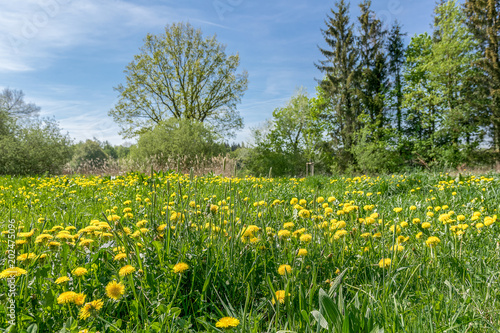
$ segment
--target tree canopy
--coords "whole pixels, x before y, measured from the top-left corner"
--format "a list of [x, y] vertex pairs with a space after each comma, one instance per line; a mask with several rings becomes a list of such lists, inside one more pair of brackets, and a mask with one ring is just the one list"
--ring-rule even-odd
[[12, 90], [6, 87], [0, 94], [0, 112], [4, 112], [8, 115], [12, 117], [23, 117], [34, 116], [38, 115], [40, 111], [40, 107], [39, 107], [33, 103], [26, 103], [24, 100], [24, 94], [22, 90]]
[[109, 113], [120, 126], [125, 137], [133, 137], [150, 130], [158, 124], [170, 118], [195, 120], [201, 122], [207, 122], [225, 134], [232, 134], [234, 130], [242, 127], [243, 121], [236, 108], [247, 87], [247, 72], [237, 72], [240, 61], [239, 55], [226, 55], [224, 45], [218, 42], [215, 35], [204, 38], [201, 31], [195, 29], [189, 24], [180, 23], [166, 26], [164, 34], [156, 35], [148, 34], [140, 54], [135, 56], [133, 61], [126, 68], [126, 83], [118, 85], [115, 90], [119, 92], [119, 101]]

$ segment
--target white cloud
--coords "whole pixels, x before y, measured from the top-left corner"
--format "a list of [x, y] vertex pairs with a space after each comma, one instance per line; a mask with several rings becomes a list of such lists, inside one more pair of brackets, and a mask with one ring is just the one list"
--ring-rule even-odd
[[[20, 1], [0, 0], [0, 37], [0, 68], [1, 72], [11, 72], [24, 71], [46, 67], [63, 52], [70, 48], [86, 46], [104, 46], [128, 39], [138, 32], [144, 33], [164, 27], [167, 23], [194, 17], [196, 22], [196, 10], [171, 8], [165, 5], [157, 6], [136, 4], [122, 0], [88, 0], [84, 1], [70, 0], [26, 0]], [[206, 21], [200, 21], [205, 24], [220, 25]]]

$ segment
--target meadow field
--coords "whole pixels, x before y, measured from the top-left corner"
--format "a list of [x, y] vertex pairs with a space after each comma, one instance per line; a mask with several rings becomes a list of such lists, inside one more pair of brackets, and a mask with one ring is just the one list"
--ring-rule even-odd
[[3, 332], [494, 332], [500, 331], [500, 232], [497, 217], [500, 206], [500, 178], [499, 174], [475, 175], [421, 173], [375, 177], [231, 178], [158, 172], [151, 176], [135, 173], [119, 176], [0, 177], [0, 287], [0, 326]]

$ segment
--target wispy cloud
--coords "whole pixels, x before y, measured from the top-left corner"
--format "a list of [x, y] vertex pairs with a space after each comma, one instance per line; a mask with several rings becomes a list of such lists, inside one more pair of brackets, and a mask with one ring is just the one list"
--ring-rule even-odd
[[[122, 42], [138, 31], [144, 31], [157, 30], [169, 23], [179, 20], [186, 20], [190, 17], [197, 18], [197, 11], [192, 9], [178, 9], [164, 5], [145, 5], [119, 0], [88, 0], [84, 1], [62, 0], [46, 0], [42, 1], [26, 0], [20, 1], [0, 0], [0, 37], [0, 71], [25, 71], [47, 66], [47, 62], [54, 61], [61, 52], [73, 47], [92, 46], [90, 47], [106, 46], [112, 43]], [[199, 20], [205, 24], [222, 25], [204, 20]]]

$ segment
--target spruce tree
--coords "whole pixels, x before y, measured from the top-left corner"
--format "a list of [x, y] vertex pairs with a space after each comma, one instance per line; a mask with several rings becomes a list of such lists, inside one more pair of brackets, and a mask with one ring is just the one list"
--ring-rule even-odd
[[355, 43], [355, 38], [352, 25], [349, 18], [349, 5], [343, 0], [336, 3], [336, 11], [331, 9], [332, 17], [329, 16], [325, 22], [327, 27], [322, 32], [327, 44], [327, 48], [319, 48], [326, 59], [321, 61], [315, 66], [325, 74], [325, 78], [320, 83], [321, 86], [331, 100], [332, 112], [327, 116], [333, 125], [330, 130], [333, 141], [340, 140], [338, 146], [346, 159], [351, 163], [353, 162], [352, 149], [354, 142], [354, 133], [357, 127], [357, 106], [355, 82], [357, 73], [358, 55]]
[[406, 34], [401, 32], [401, 26], [397, 21], [392, 27], [387, 42], [388, 64], [388, 72], [392, 78], [392, 87], [390, 95], [392, 100], [391, 106], [395, 109], [397, 129], [398, 133], [402, 133], [402, 125], [403, 119], [402, 108], [403, 98], [402, 75], [402, 70], [405, 59], [405, 48], [403, 38]]
[[385, 95], [388, 85], [386, 59], [384, 51], [384, 41], [386, 32], [382, 27], [382, 23], [375, 15], [371, 8], [371, 1], [366, 0], [359, 5], [361, 10], [361, 14], [358, 19], [360, 24], [360, 33], [357, 44], [360, 54], [360, 66], [359, 95], [362, 102], [363, 111], [368, 117], [370, 124], [374, 124], [380, 128], [384, 126], [386, 121], [385, 110]]

